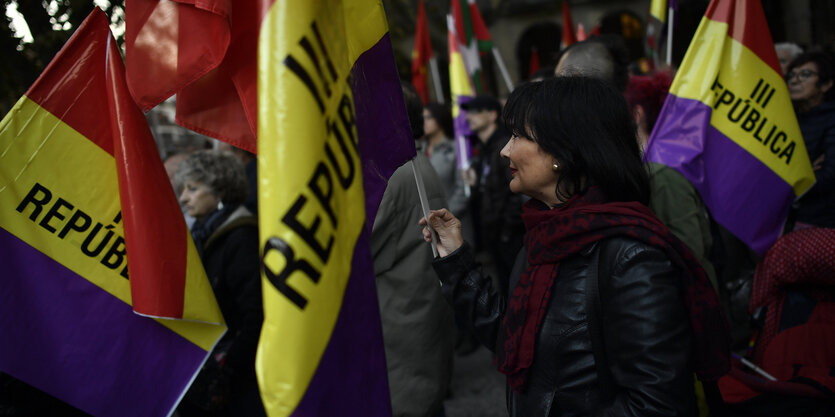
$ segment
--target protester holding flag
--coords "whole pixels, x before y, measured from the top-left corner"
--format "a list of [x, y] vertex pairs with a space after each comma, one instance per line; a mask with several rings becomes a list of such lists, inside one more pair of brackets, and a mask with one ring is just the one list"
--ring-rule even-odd
[[179, 410], [184, 417], [207, 415], [250, 416], [265, 415], [258, 391], [255, 373], [255, 354], [263, 317], [261, 302], [257, 220], [243, 205], [246, 200], [248, 186], [242, 163], [230, 153], [205, 150], [192, 153], [179, 165], [176, 179], [183, 187], [180, 199], [190, 215], [197, 218], [191, 232], [229, 330], [215, 348], [185, 398]]
[[[442, 292], [483, 344], [495, 352], [498, 369], [507, 375], [509, 416], [598, 415], [694, 415], [693, 371], [703, 379], [716, 379], [730, 368], [726, 328], [716, 294], [692, 253], [646, 207], [650, 194], [648, 175], [642, 163], [633, 124], [622, 95], [605, 81], [583, 77], [558, 77], [520, 86], [510, 95], [503, 117], [513, 136], [502, 152], [513, 172], [510, 190], [531, 196], [522, 215], [527, 231], [524, 248], [519, 254], [512, 273], [510, 297], [502, 298], [475, 263], [470, 246], [461, 239], [461, 223], [447, 210], [432, 211], [427, 220], [437, 233], [440, 258], [432, 264], [442, 280]], [[432, 240], [428, 228], [423, 228], [424, 240]]]
[[799, 199], [795, 228], [812, 226], [834, 228], [835, 224], [835, 99], [835, 57], [829, 52], [810, 52], [799, 56], [792, 61], [787, 70], [786, 80], [809, 157], [812, 162], [817, 183], [804, 195]]

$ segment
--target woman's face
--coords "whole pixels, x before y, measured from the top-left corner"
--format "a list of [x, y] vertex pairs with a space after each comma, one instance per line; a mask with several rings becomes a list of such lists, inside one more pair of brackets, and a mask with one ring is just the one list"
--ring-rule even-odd
[[432, 115], [430, 111], [426, 109], [423, 110], [424, 130], [425, 136], [429, 137], [436, 133], [440, 128], [438, 123], [436, 119]]
[[186, 209], [189, 215], [201, 221], [209, 214], [216, 210], [220, 200], [211, 190], [207, 185], [199, 181], [193, 180], [185, 180], [183, 183], [183, 190], [180, 196], [180, 201]]
[[814, 62], [808, 62], [794, 68], [787, 74], [786, 79], [790, 95], [792, 101], [801, 102], [806, 104], [808, 108], [814, 107], [823, 101], [824, 93], [833, 86], [831, 81], [823, 85], [819, 85], [818, 65]]
[[512, 192], [524, 194], [553, 206], [561, 202], [556, 195], [556, 187], [558, 178], [557, 171], [554, 171], [553, 166], [556, 161], [554, 157], [542, 150], [536, 142], [527, 138], [513, 135], [501, 151], [501, 155], [509, 160], [509, 164], [512, 176], [509, 186]]

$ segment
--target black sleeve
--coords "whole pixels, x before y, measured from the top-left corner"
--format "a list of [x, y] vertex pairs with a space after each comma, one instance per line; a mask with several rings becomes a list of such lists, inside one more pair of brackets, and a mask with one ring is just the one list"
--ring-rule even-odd
[[466, 324], [480, 342], [490, 350], [494, 351], [499, 328], [503, 319], [506, 302], [493, 286], [491, 278], [483, 273], [475, 260], [469, 244], [465, 242], [463, 246], [447, 256], [433, 261], [433, 266], [442, 283], [442, 294], [453, 307], [457, 320], [461, 323]]
[[225, 254], [225, 267], [226, 288], [230, 292], [229, 296], [233, 299], [236, 313], [233, 318], [228, 318], [232, 340], [226, 356], [225, 365], [236, 377], [250, 375], [254, 375], [255, 354], [263, 320], [262, 298], [259, 262], [258, 234], [256, 226], [245, 226], [237, 229], [231, 233], [227, 242], [227, 250]]
[[614, 402], [599, 414], [607, 416], [671, 416], [692, 415], [695, 406], [693, 401], [694, 383], [690, 362], [691, 332], [683, 296], [680, 274], [662, 251], [642, 245], [632, 245], [618, 251], [615, 265], [611, 265], [611, 278], [601, 279], [602, 319], [605, 352], [616, 390]]

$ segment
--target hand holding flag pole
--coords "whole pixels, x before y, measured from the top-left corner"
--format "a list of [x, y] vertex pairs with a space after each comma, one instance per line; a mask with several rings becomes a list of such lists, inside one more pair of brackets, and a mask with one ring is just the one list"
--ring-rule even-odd
[[[429, 205], [424, 183], [421, 175], [415, 165], [414, 158], [408, 162], [410, 165], [414, 175], [424, 218], [429, 219]], [[434, 258], [438, 258], [439, 254], [436, 243], [438, 240], [437, 234], [427, 222], [426, 228], [429, 228], [432, 235], [432, 241], [430, 242]]]

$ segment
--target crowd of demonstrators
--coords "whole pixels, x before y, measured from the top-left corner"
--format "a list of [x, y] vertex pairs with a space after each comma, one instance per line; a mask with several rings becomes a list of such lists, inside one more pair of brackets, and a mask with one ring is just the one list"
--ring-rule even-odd
[[461, 106], [466, 112], [466, 119], [477, 145], [477, 153], [471, 162], [471, 168], [475, 173], [473, 201], [474, 211], [479, 214], [475, 217], [476, 231], [479, 247], [488, 254], [498, 272], [502, 290], [506, 292], [508, 278], [516, 254], [521, 247], [524, 229], [520, 215], [523, 201], [521, 195], [512, 193], [507, 186], [512, 177], [509, 166], [500, 153], [510, 138], [509, 134], [500, 123], [501, 103], [495, 97], [483, 95], [474, 98]]
[[[423, 153], [419, 152], [413, 161], [398, 168], [390, 178], [378, 209], [371, 233], [371, 250], [382, 326], [389, 386], [393, 415], [400, 417], [435, 417], [444, 415], [443, 401], [446, 397], [452, 373], [453, 347], [455, 332], [452, 310], [442, 298], [437, 277], [431, 269], [433, 254], [416, 230], [416, 223], [423, 215], [419, 196], [411, 163], [423, 178], [428, 202], [431, 207], [443, 207], [446, 203], [442, 182]], [[403, 91], [413, 135], [416, 140], [423, 136], [424, 121], [420, 99], [410, 86], [404, 84]]]
[[794, 105], [803, 138], [816, 178], [816, 184], [798, 200], [794, 229], [813, 227], [835, 228], [835, 99], [835, 59], [830, 52], [809, 52], [798, 56], [788, 65], [786, 77], [790, 96]]
[[[633, 124], [622, 95], [608, 83], [593, 78], [568, 76], [519, 86], [509, 97], [503, 116], [513, 135], [501, 151], [512, 172], [509, 190], [529, 196], [522, 215], [526, 230], [525, 245], [516, 258], [506, 297], [491, 284], [474, 260], [472, 249], [462, 238], [461, 223], [447, 210], [432, 211], [427, 221], [437, 232], [440, 256], [433, 265], [442, 282], [442, 292], [460, 316], [484, 345], [494, 352], [499, 370], [508, 376], [508, 411], [511, 416], [586, 415], [695, 415], [693, 373], [700, 366], [717, 369], [728, 363], [730, 353], [723, 351], [721, 310], [703, 270], [689, 250], [646, 208], [650, 195], [649, 177], [642, 164]], [[699, 294], [698, 309], [687, 308], [693, 294]], [[706, 341], [705, 332], [716, 342], [707, 347], [697, 347]], [[424, 239], [432, 240], [429, 230], [424, 228]], [[701, 324], [691, 328], [691, 319]]]
[[255, 355], [263, 319], [257, 220], [244, 206], [248, 188], [243, 167], [238, 159], [230, 153], [208, 150], [193, 152], [179, 164], [175, 181], [181, 186], [180, 201], [195, 221], [191, 228], [193, 240], [228, 328], [227, 332], [215, 347], [178, 408], [180, 416], [256, 416], [265, 414], [260, 398], [255, 372]]

